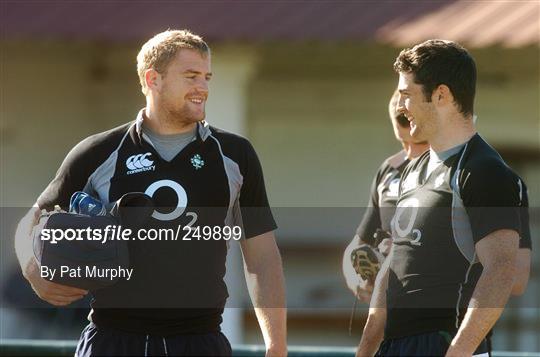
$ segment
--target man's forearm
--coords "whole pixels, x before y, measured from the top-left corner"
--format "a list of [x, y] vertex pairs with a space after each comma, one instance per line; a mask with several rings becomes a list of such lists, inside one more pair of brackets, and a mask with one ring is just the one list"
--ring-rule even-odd
[[286, 353], [286, 308], [284, 280], [281, 259], [276, 247], [275, 251], [268, 252], [263, 261], [251, 262], [249, 268], [246, 263], [245, 271], [248, 288], [255, 310], [255, 311], [268, 352], [277, 355]]
[[356, 355], [359, 357], [370, 356], [374, 355], [383, 339], [384, 335], [384, 329], [386, 322], [386, 293], [388, 282], [388, 274], [390, 261], [392, 257], [390, 255], [383, 264], [376, 279], [375, 286], [372, 296], [369, 313], [357, 351]]
[[356, 355], [357, 357], [374, 356], [382, 341], [384, 336], [384, 328], [386, 320], [386, 312], [384, 308], [379, 308], [379, 311], [373, 311], [370, 308], [370, 313], [367, 320], [363, 331], [361, 340], [357, 349]]
[[277, 271], [272, 274], [268, 272], [261, 274], [254, 274], [246, 273], [248, 276], [248, 285], [255, 311], [267, 349], [270, 350], [282, 351], [286, 350], [286, 318], [285, 295], [283, 284], [283, 279], [276, 278]]
[[40, 211], [38, 207], [34, 207], [29, 210], [19, 223], [15, 235], [15, 249], [17, 257], [23, 273], [23, 275], [27, 276], [27, 270], [34, 257], [32, 240], [30, 236], [33, 228], [37, 223]]
[[286, 333], [286, 308], [264, 308], [260, 307], [255, 309], [256, 316], [264, 339], [266, 348], [270, 355], [281, 356], [285, 355], [287, 350]]
[[516, 262], [516, 276], [512, 288], [511, 295], [516, 296], [520, 296], [525, 292], [529, 279], [530, 274], [531, 256], [531, 250], [528, 248], [520, 248], [517, 255]]
[[479, 345], [500, 316], [509, 297], [514, 279], [514, 273], [513, 264], [502, 264], [489, 268], [485, 268], [481, 276], [478, 281], [470, 302], [464, 319], [448, 351], [450, 355], [456, 352], [456, 355], [471, 355]]

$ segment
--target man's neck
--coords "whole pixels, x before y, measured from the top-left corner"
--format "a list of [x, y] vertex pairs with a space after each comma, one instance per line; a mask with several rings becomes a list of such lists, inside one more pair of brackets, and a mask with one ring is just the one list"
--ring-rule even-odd
[[158, 110], [155, 106], [148, 104], [147, 105], [143, 113], [144, 117], [144, 125], [152, 131], [157, 134], [162, 135], [168, 135], [179, 134], [188, 132], [193, 131], [197, 124], [196, 122], [188, 122], [184, 123], [180, 122], [172, 118], [169, 118], [166, 112]]
[[426, 141], [426, 143], [422, 143], [404, 144], [403, 146], [405, 150], [407, 156], [409, 160], [411, 160], [418, 157], [423, 154], [423, 153], [429, 149], [429, 145]]
[[429, 140], [430, 147], [436, 152], [442, 152], [464, 143], [471, 139], [476, 133], [476, 129], [471, 116], [467, 117], [460, 115], [443, 122], [446, 123], [438, 130], [436, 135]]

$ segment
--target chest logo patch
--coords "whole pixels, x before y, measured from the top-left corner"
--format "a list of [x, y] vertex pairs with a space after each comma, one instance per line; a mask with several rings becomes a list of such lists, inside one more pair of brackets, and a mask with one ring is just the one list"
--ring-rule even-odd
[[128, 168], [127, 175], [130, 175], [146, 171], [155, 171], [154, 161], [150, 160], [149, 158], [152, 154], [149, 152], [142, 154], [138, 154], [130, 156], [126, 161], [126, 167]]
[[203, 160], [199, 154], [195, 154], [190, 160], [193, 167], [197, 170], [201, 169], [205, 164], [204, 160]]
[[434, 184], [434, 188], [438, 188], [439, 187], [444, 183], [444, 179], [445, 173], [441, 173], [435, 180]]
[[411, 245], [418, 246], [422, 245], [421, 239], [422, 237], [422, 232], [418, 229], [414, 228], [420, 205], [418, 199], [414, 198], [410, 198], [399, 203], [396, 208], [396, 212], [391, 222], [393, 237], [407, 239]]

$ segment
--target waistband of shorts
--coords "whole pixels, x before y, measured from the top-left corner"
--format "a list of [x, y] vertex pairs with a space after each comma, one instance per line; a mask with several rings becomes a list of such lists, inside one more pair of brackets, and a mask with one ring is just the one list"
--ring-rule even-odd
[[105, 311], [100, 309], [90, 311], [89, 319], [97, 328], [117, 331], [118, 332], [137, 335], [147, 335], [165, 337], [176, 335], [198, 335], [216, 333], [221, 331], [220, 325], [222, 321], [222, 311], [208, 311], [208, 314], [203, 314], [197, 317], [193, 317], [186, 319], [167, 319], [159, 314], [153, 318], [149, 316], [143, 316], [131, 315], [122, 309]]

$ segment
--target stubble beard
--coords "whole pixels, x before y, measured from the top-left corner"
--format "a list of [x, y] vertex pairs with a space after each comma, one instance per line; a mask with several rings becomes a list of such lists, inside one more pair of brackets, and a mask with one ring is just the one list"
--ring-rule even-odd
[[162, 106], [166, 115], [164, 119], [165, 119], [168, 125], [173, 126], [184, 126], [188, 125], [204, 120], [205, 116], [205, 112], [203, 109], [202, 115], [197, 114], [188, 107], [188, 103], [184, 103], [181, 107], [177, 108], [172, 103], [168, 103], [165, 99], [162, 103]]
[[425, 129], [424, 126], [417, 122], [416, 121], [414, 128], [414, 130], [411, 125], [411, 129], [410, 134], [413, 142], [416, 143], [427, 142], [426, 134], [427, 134]]
[[[415, 143], [422, 143], [429, 142], [429, 137], [432, 136], [435, 130], [435, 122], [436, 113], [434, 109], [429, 105], [432, 103], [426, 103], [427, 105], [424, 109], [423, 114], [420, 116], [421, 120], [415, 120], [414, 130], [411, 123], [411, 128], [410, 133], [412, 138]], [[416, 115], [414, 118], [418, 118]]]
[[420, 126], [415, 123], [414, 126], [411, 122], [410, 127], [410, 129], [409, 133], [412, 139], [416, 141], [416, 140], [420, 140], [422, 139], [418, 137], [421, 135], [421, 130]]

